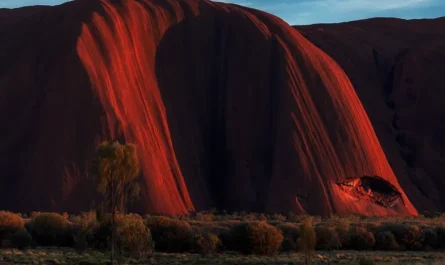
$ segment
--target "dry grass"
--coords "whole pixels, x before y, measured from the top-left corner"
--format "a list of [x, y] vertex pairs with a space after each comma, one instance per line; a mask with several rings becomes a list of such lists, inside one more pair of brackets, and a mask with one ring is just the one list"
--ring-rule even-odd
[[[296, 265], [303, 264], [303, 257], [302, 253], [284, 254], [273, 256], [263, 256], [231, 254], [222, 254], [210, 256], [204, 256], [196, 254], [178, 254], [156, 253], [153, 256], [139, 261], [132, 259], [121, 260], [121, 264], [138, 264], [177, 265], [189, 264], [212, 265], [220, 264], [233, 265], [266, 265]], [[445, 263], [445, 253], [437, 252], [381, 252], [377, 251], [369, 252], [343, 251], [338, 251], [334, 252], [317, 252], [314, 256], [314, 264], [335, 264], [358, 265], [361, 258], [365, 257], [379, 265], [396, 265], [400, 264], [415, 265], [437, 265]], [[0, 250], [0, 265], [2, 260], [10, 264], [87, 264], [106, 264], [110, 261], [107, 253], [95, 252], [88, 252], [80, 255], [68, 249], [36, 249], [34, 250], [21, 251], [15, 250]]]

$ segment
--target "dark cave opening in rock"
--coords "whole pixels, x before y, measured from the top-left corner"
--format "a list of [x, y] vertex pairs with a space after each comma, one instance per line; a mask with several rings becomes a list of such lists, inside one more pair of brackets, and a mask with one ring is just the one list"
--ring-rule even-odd
[[337, 184], [343, 191], [355, 197], [369, 201], [382, 206], [386, 208], [390, 208], [394, 207], [398, 204], [403, 202], [401, 194], [396, 187], [386, 180], [381, 177], [377, 176], [364, 176], [356, 178], [351, 178], [338, 182]]

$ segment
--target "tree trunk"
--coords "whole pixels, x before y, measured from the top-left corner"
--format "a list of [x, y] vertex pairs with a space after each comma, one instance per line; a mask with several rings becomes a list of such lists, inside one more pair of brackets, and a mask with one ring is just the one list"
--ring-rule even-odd
[[112, 219], [112, 224], [111, 243], [111, 264], [114, 264], [114, 257], [115, 233], [115, 211], [114, 192], [114, 181], [112, 178], [111, 185], [111, 201]]

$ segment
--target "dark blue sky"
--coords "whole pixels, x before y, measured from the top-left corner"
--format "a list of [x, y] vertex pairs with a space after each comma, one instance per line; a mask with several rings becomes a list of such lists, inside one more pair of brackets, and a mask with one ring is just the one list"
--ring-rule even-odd
[[[290, 24], [295, 25], [322, 23], [331, 23], [348, 21], [374, 17], [396, 17], [409, 19], [416, 18], [432, 18], [445, 16], [445, 0], [220, 0], [220, 2], [226, 2], [239, 4], [262, 10], [276, 15], [282, 18]], [[66, 2], [66, 0], [0, 0], [0, 8], [4, 7], [9, 8], [31, 5], [54, 5]]]

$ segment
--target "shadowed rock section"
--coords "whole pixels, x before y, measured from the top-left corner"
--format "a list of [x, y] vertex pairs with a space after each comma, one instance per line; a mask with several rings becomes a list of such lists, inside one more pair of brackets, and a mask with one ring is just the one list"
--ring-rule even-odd
[[[57, 7], [47, 7], [19, 21], [19, 26], [8, 27], [0, 34], [9, 34], [11, 43], [25, 32], [31, 32], [32, 46], [26, 46], [27, 51], [9, 59], [11, 66], [0, 65], [0, 91], [11, 98], [0, 119], [9, 125], [3, 136], [10, 140], [1, 153], [10, 153], [13, 159], [3, 161], [0, 169], [9, 173], [0, 177], [0, 184], [7, 183], [10, 188], [0, 196], [19, 199], [16, 190], [40, 199], [31, 203], [23, 199], [19, 206], [1, 199], [0, 207], [18, 210], [51, 209], [71, 211], [88, 208], [93, 182], [86, 173], [89, 157], [99, 141], [112, 138], [132, 142], [137, 146], [141, 162], [144, 188], [140, 207], [143, 211], [176, 214], [213, 207], [230, 210], [304, 213], [326, 215], [333, 213], [355, 213], [367, 215], [417, 214], [389, 165], [369, 120], [347, 76], [333, 60], [280, 19], [260, 11], [202, 0], [102, 1], [77, 0]], [[345, 179], [377, 175], [399, 194], [401, 203], [383, 205], [359, 196], [352, 196], [337, 184]], [[17, 104], [31, 91], [28, 115]], [[6, 46], [1, 42], [0, 48], [11, 50], [17, 45]], [[5, 113], [17, 110], [16, 119]], [[64, 12], [73, 12], [66, 18], [62, 19]], [[45, 194], [38, 189], [44, 185]]]
[[297, 26], [298, 31], [333, 58], [345, 70], [368, 114], [387, 157], [405, 192], [418, 210], [445, 211], [445, 182], [443, 171], [445, 160], [445, 130], [443, 102], [445, 95], [443, 78], [445, 74], [445, 17], [436, 19], [409, 20], [393, 19], [373, 19], [328, 25]]

